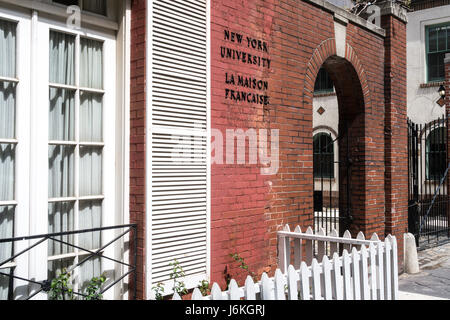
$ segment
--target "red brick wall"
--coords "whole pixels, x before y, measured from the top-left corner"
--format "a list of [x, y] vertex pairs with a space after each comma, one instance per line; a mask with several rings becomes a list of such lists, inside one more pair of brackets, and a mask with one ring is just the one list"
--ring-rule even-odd
[[399, 268], [402, 269], [403, 259], [403, 234], [408, 231], [408, 209], [407, 205], [408, 201], [408, 152], [406, 93], [406, 24], [402, 21], [392, 16], [382, 16], [382, 27], [386, 30], [385, 49], [386, 47], [385, 70], [385, 94], [386, 112], [385, 124], [386, 128], [385, 137], [386, 149], [385, 147], [386, 170], [385, 176], [386, 210], [385, 233], [395, 235], [398, 241], [399, 264]]
[[[146, 36], [146, 0], [132, 0], [131, 25], [131, 61], [130, 120], [130, 223], [134, 223], [138, 224], [137, 263], [137, 283], [133, 284], [132, 277], [130, 277], [130, 292], [133, 292], [134, 286], [137, 285], [137, 297], [141, 299], [145, 298], [145, 217], [146, 213], [145, 206], [145, 153], [146, 147], [145, 126], [146, 120], [145, 116], [146, 112], [145, 94]], [[131, 249], [130, 256], [132, 262], [134, 253]], [[132, 242], [129, 248], [133, 248]], [[132, 235], [129, 239], [133, 239]]]
[[[342, 118], [351, 121], [352, 153], [354, 168], [352, 173], [353, 233], [362, 231], [369, 237], [376, 231], [383, 239], [385, 231], [385, 158], [384, 154], [385, 146], [384, 38], [350, 23], [347, 28], [347, 40], [346, 61], [338, 58], [334, 67], [327, 58], [335, 54], [333, 15], [307, 2], [294, 0], [250, 1], [213, 0], [212, 5], [211, 45], [212, 95], [212, 127], [222, 130], [237, 128], [267, 128], [280, 130], [280, 169], [275, 176], [260, 176], [258, 166], [212, 165], [212, 253], [212, 280], [224, 284], [224, 271], [243, 281], [245, 274], [230, 257], [230, 253], [239, 253], [245, 260], [251, 270], [259, 275], [276, 267], [276, 233], [286, 222], [292, 227], [299, 225], [303, 228], [312, 224], [313, 192], [312, 119], [312, 94], [317, 71], [326, 60], [336, 83], [340, 105], [347, 106]], [[265, 107], [226, 100], [224, 90], [231, 87], [225, 84], [225, 72], [263, 78], [269, 81], [270, 106]], [[220, 46], [232, 48], [267, 57], [272, 60], [271, 70], [220, 58]], [[246, 44], [234, 44], [224, 40], [224, 29], [267, 41], [269, 45], [269, 53], [265, 55], [248, 48]], [[399, 82], [400, 91], [404, 91], [405, 82]], [[400, 112], [407, 112], [403, 103], [399, 108], [405, 108]]]

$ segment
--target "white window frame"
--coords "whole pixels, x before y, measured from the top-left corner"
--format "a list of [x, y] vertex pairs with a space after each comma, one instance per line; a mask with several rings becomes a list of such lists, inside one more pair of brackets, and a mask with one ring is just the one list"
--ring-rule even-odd
[[[49, 61], [49, 29], [70, 33], [76, 33], [83, 37], [104, 41], [104, 86], [105, 93], [103, 100], [103, 134], [102, 171], [103, 187], [102, 226], [111, 226], [129, 223], [128, 197], [129, 157], [129, 87], [130, 51], [128, 47], [130, 38], [130, 1], [126, 0], [117, 4], [121, 11], [120, 25], [100, 16], [90, 23], [92, 16], [82, 14], [82, 21], [88, 21], [89, 25], [100, 27], [91, 30], [84, 27], [78, 31], [67, 28], [60, 18], [64, 13], [50, 5], [28, 1], [20, 2], [5, 0], [6, 4], [0, 4], [0, 19], [17, 22], [17, 50], [16, 54], [18, 83], [16, 91], [16, 130], [15, 197], [16, 208], [14, 232], [14, 237], [44, 234], [48, 232], [48, 153]], [[47, 244], [43, 243], [28, 253], [18, 257], [10, 266], [15, 266], [15, 275], [40, 281], [47, 279]], [[105, 250], [104, 254], [111, 257], [122, 256], [124, 262], [128, 263], [128, 249], [123, 248], [128, 236]], [[27, 297], [38, 287], [34, 287], [27, 282], [14, 279], [15, 300]], [[127, 298], [128, 294], [119, 284], [104, 295], [105, 299]], [[103, 258], [102, 269], [108, 270], [110, 276], [123, 272], [125, 267], [117, 265]], [[102, 241], [109, 241], [125, 230], [111, 230], [102, 232]], [[21, 241], [14, 244], [14, 249], [16, 253], [31, 246], [35, 241]], [[47, 299], [46, 294], [39, 294], [33, 299]], [[128, 280], [124, 279], [122, 284]]]

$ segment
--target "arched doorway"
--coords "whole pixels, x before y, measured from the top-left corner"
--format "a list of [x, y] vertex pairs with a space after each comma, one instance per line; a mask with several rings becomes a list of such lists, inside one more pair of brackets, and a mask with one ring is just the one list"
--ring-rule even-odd
[[321, 84], [330, 86], [330, 81], [333, 87], [333, 91], [337, 112], [327, 112], [326, 108], [332, 108], [333, 101], [329, 102], [328, 106], [314, 106], [313, 112], [315, 117], [321, 116], [320, 126], [313, 128], [313, 157], [314, 201], [314, 228], [317, 232], [321, 227], [328, 234], [335, 229], [341, 236], [345, 230], [350, 230], [353, 234], [359, 231], [358, 223], [363, 214], [364, 206], [364, 171], [365, 125], [364, 118], [365, 106], [362, 86], [357, 72], [349, 60], [333, 55], [326, 59], [317, 73], [315, 89], [319, 88]]

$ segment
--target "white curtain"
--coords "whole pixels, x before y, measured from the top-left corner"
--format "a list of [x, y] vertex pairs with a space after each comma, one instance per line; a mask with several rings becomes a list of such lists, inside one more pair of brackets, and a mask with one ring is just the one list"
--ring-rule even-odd
[[75, 83], [75, 37], [64, 33], [50, 31], [50, 46], [49, 50], [50, 62], [50, 82], [59, 84], [74, 85]]
[[[61, 202], [59, 203], [50, 203], [48, 211], [49, 215], [49, 233], [55, 233], [69, 231], [74, 230], [74, 202]], [[51, 256], [69, 253], [74, 251], [73, 247], [66, 245], [60, 243], [55, 241], [48, 241], [48, 254]], [[74, 244], [74, 235], [66, 235], [68, 236], [56, 237], [60, 240], [70, 243]]]
[[99, 89], [103, 89], [103, 43], [95, 40], [87, 39], [81, 38], [80, 75], [80, 83], [81, 87]]
[[83, 0], [83, 10], [99, 14], [104, 15], [106, 15], [106, 1], [104, 0]]
[[84, 142], [101, 142], [103, 137], [102, 130], [103, 132], [102, 119], [102, 95], [85, 92], [81, 93], [80, 116], [80, 140]]
[[75, 124], [74, 120], [75, 106], [75, 96], [73, 91], [66, 90], [62, 89], [50, 88], [50, 101], [49, 124], [49, 140], [66, 141], [75, 141]]
[[80, 196], [95, 196], [102, 195], [102, 149], [93, 147], [80, 147], [80, 177], [79, 182], [80, 186]]
[[0, 76], [14, 78], [16, 75], [16, 24], [11, 22], [5, 21], [0, 20]]
[[49, 146], [49, 198], [53, 198], [70, 197], [74, 196], [74, 147], [57, 145], [55, 146]]

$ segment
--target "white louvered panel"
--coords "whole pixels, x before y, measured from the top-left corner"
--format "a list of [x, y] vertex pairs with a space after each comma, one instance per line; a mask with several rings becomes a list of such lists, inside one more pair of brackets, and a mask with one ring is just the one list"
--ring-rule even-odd
[[207, 146], [207, 51], [206, 0], [154, 0], [152, 7], [152, 25], [151, 126], [151, 267], [153, 284], [170, 280], [172, 268], [169, 264], [175, 259], [179, 261], [187, 276], [205, 275], [207, 268], [207, 221], [208, 217], [207, 200], [208, 181]]

